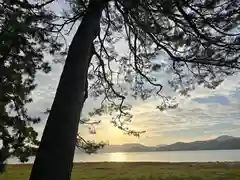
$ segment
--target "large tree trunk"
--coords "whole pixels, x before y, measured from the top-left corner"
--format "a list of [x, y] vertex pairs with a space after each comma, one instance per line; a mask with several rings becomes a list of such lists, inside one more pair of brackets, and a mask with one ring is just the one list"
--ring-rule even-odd
[[30, 180], [69, 180], [71, 176], [72, 167], [77, 135], [80, 115], [85, 98], [85, 85], [87, 77], [88, 65], [91, 54], [91, 49], [93, 41], [96, 37], [98, 31], [99, 33], [100, 25], [100, 20], [102, 13], [102, 11], [107, 2], [106, 0], [91, 0], [87, 12], [82, 21], [77, 31], [69, 48], [68, 54], [60, 80], [55, 97], [47, 122], [32, 170]]

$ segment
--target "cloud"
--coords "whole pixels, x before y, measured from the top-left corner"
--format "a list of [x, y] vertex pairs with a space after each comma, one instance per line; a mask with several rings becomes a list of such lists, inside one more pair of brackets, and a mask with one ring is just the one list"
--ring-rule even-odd
[[[159, 98], [154, 97], [146, 101], [134, 100], [130, 101], [133, 106], [132, 111], [134, 115], [133, 121], [129, 126], [137, 130], [147, 130], [146, 134], [139, 138], [131, 137], [125, 135], [110, 124], [111, 117], [107, 115], [99, 118], [104, 122], [97, 127], [97, 135], [89, 135], [88, 128], [85, 126], [80, 125], [80, 130], [82, 135], [87, 138], [94, 139], [98, 141], [103, 140], [107, 140], [112, 144], [137, 142], [150, 145], [163, 144], [178, 141], [186, 141], [207, 138], [225, 134], [240, 136], [240, 119], [240, 90], [238, 76], [228, 78], [220, 87], [215, 90], [211, 90], [202, 88], [198, 88], [192, 92], [189, 98], [181, 96], [178, 98], [180, 103], [179, 108], [162, 112], [155, 108], [161, 103]], [[55, 93], [62, 69], [62, 65], [54, 63], [52, 72], [46, 75], [39, 73], [36, 81], [38, 85], [37, 89], [33, 92], [33, 96], [34, 102], [28, 107], [30, 114], [43, 117], [43, 121], [34, 127], [41, 135], [46, 121], [47, 116], [42, 113], [51, 106]], [[94, 107], [98, 107], [100, 102], [99, 100], [90, 98], [85, 105], [83, 110], [85, 113], [89, 111]]]
[[224, 105], [228, 105], [230, 102], [228, 98], [229, 97], [218, 95], [213, 95], [215, 96], [210, 96], [203, 98], [195, 98], [192, 100], [200, 103], [216, 103]]
[[154, 142], [156, 144], [189, 139], [195, 140], [204, 136], [210, 137], [211, 136], [217, 136], [222, 134], [226, 134], [239, 136], [240, 125], [239, 115], [240, 117], [240, 111], [239, 106], [236, 106], [236, 104], [232, 103], [222, 105], [222, 104], [201, 103], [194, 101], [190, 101], [185, 107], [163, 113], [161, 112], [154, 112], [150, 111], [138, 115], [136, 119], [133, 123], [140, 124], [141, 127], [143, 123], [147, 128], [147, 132], [149, 139], [145, 143], [150, 143]]
[[60, 64], [56, 64], [52, 65], [52, 70], [50, 73], [46, 74], [39, 72], [37, 75], [35, 83], [37, 84], [37, 88], [32, 92], [33, 103], [29, 104], [28, 107], [29, 112], [31, 115], [43, 117], [44, 118], [45, 116], [43, 112], [45, 112], [47, 108], [50, 108], [54, 98], [56, 90], [60, 77], [60, 75], [62, 71], [62, 65]]

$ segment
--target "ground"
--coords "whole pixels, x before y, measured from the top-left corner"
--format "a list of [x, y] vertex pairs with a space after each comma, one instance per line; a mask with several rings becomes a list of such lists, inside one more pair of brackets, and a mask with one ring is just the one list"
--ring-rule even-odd
[[[134, 163], [109, 163], [79, 163], [74, 165], [72, 176], [71, 180], [135, 180], [133, 179], [140, 180], [240, 180], [240, 163], [152, 163], [148, 162]], [[29, 177], [31, 165], [8, 165], [7, 172], [0, 176], [0, 180], [27, 180]]]

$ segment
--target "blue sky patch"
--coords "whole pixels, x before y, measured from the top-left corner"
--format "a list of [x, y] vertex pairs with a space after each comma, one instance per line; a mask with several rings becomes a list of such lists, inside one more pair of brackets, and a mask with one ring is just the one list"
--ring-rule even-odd
[[210, 96], [202, 98], [194, 98], [193, 101], [195, 101], [199, 103], [214, 103], [224, 105], [229, 105], [230, 103], [229, 99], [225, 96], [219, 95], [213, 95], [215, 96]]

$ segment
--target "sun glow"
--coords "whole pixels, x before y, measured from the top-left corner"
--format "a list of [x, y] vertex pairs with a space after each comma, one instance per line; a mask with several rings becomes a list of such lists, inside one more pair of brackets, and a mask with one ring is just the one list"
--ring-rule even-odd
[[125, 153], [118, 152], [116, 153], [110, 153], [109, 157], [109, 161], [118, 162], [123, 162], [127, 160], [125, 154]]

